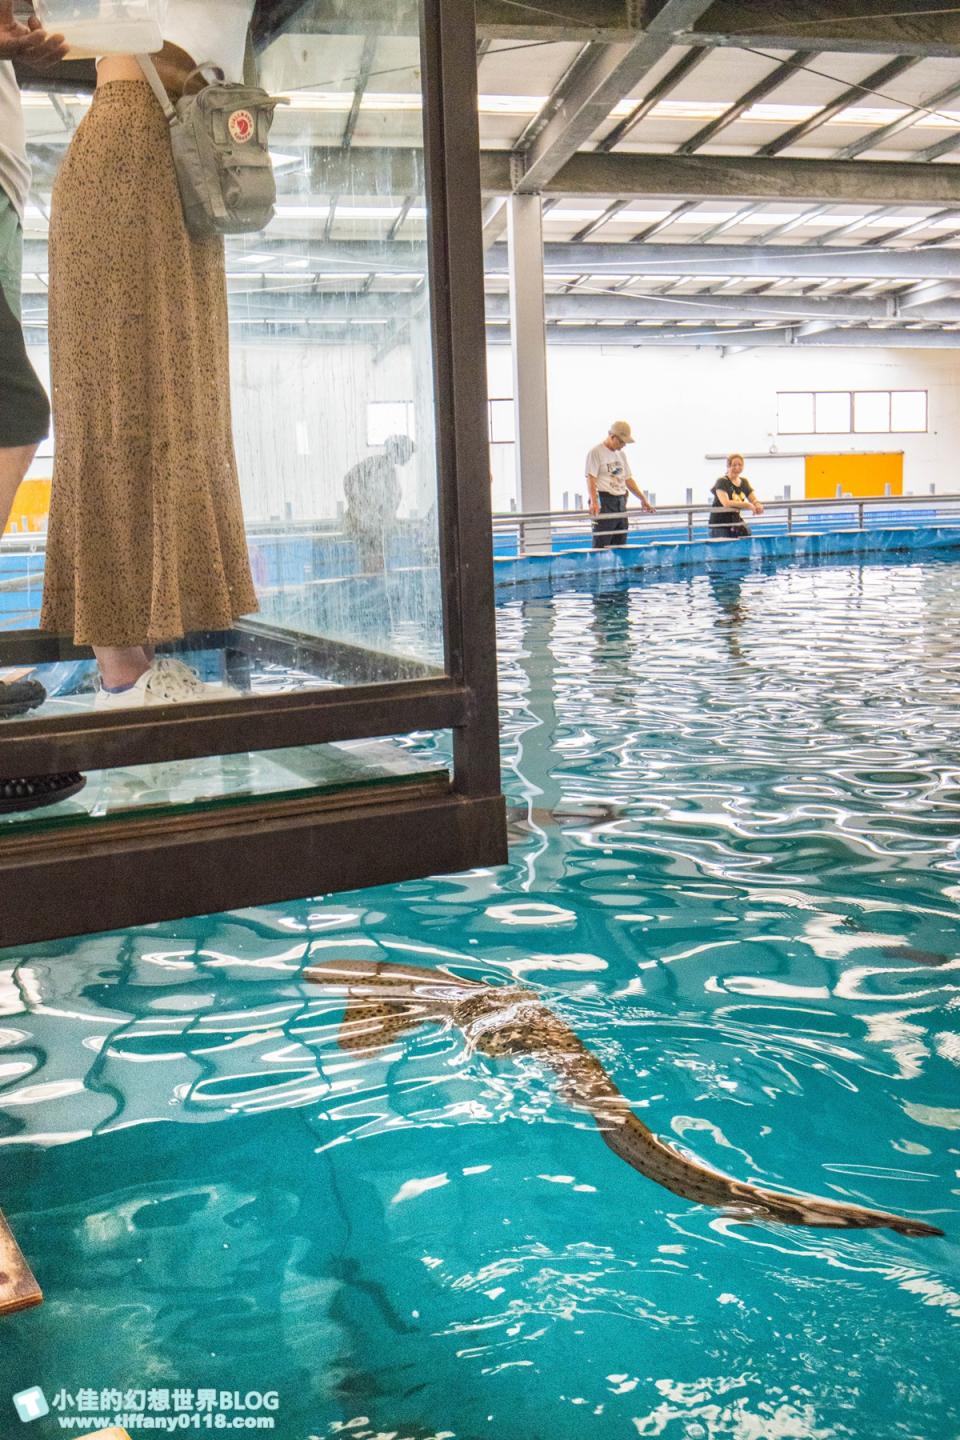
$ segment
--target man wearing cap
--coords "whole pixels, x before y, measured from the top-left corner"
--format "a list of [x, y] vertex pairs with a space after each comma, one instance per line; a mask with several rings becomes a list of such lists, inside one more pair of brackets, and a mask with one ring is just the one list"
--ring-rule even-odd
[[634, 442], [630, 426], [626, 421], [614, 421], [604, 441], [588, 453], [585, 470], [589, 493], [589, 507], [594, 519], [593, 549], [626, 544], [628, 525], [626, 511], [628, 490], [639, 500], [645, 513], [653, 513], [654, 508], [636, 484], [625, 452], [625, 446]]

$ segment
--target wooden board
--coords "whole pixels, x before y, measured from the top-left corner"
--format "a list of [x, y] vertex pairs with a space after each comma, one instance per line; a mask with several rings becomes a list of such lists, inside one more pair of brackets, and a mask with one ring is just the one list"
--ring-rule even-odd
[[1, 1212], [0, 1215], [0, 1315], [10, 1314], [40, 1304], [43, 1298], [40, 1288]]

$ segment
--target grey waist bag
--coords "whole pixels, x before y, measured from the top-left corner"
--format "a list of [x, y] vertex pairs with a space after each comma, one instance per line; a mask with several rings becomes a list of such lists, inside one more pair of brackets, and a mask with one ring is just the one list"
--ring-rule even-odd
[[174, 162], [187, 230], [195, 238], [254, 232], [263, 229], [274, 216], [276, 185], [267, 142], [277, 104], [287, 103], [257, 87], [225, 82], [221, 76], [196, 94], [181, 97], [174, 107], [150, 57], [136, 57], [169, 122]]

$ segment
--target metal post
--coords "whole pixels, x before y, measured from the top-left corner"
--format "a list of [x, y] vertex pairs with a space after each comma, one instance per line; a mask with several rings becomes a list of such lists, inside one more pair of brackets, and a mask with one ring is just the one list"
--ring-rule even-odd
[[793, 509], [792, 505], [788, 503], [787, 506], [787, 529], [788, 533], [792, 533], [793, 529]]
[[864, 505], [862, 501], [858, 505], [858, 525], [860, 530], [864, 530]]
[[[548, 390], [544, 287], [544, 267], [542, 201], [539, 195], [512, 195], [508, 202], [508, 243], [510, 274], [511, 335], [514, 366], [514, 393], [520, 510], [526, 513], [550, 512]], [[550, 522], [527, 527], [526, 553], [550, 553]]]
[[476, 29], [473, 7], [456, 0], [421, 0], [421, 44], [427, 75], [433, 79], [424, 92], [425, 152], [428, 183], [433, 333], [436, 375], [440, 489], [440, 524], [446, 657], [449, 674], [462, 680], [470, 696], [470, 723], [454, 727], [454, 780], [457, 793], [470, 798], [500, 795], [500, 769], [489, 468], [483, 263], [477, 105]]
[[[687, 511], [687, 520], [688, 540], [692, 541], [694, 537], [694, 521], [692, 508]], [[692, 493], [688, 490], [688, 496]]]

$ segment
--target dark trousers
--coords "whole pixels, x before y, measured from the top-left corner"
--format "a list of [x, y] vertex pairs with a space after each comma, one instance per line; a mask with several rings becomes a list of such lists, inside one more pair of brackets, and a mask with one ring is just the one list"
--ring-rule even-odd
[[46, 395], [28, 359], [20, 323], [10, 308], [3, 291], [0, 286], [0, 448], [18, 448], [35, 444], [46, 438], [49, 432], [50, 409]]
[[709, 528], [709, 538], [714, 539], [729, 539], [749, 537], [752, 533], [749, 526], [743, 522], [738, 520], [731, 523], [724, 523], [716, 524], [711, 522]]
[[593, 548], [597, 549], [626, 544], [628, 529], [628, 520], [625, 512], [627, 503], [626, 495], [614, 495], [604, 492], [598, 492], [601, 516], [593, 521]]

